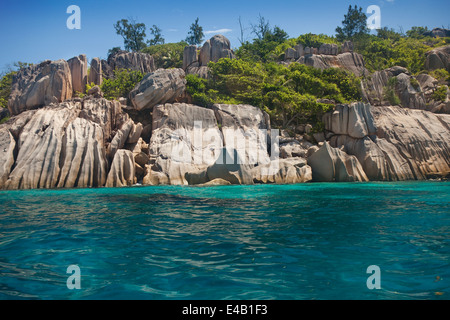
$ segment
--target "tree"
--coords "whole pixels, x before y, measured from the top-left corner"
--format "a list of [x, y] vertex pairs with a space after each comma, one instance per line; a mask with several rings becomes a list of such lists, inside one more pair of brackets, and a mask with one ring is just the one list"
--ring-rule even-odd
[[150, 33], [152, 34], [153, 38], [153, 39], [147, 41], [148, 45], [151, 46], [162, 44], [165, 44], [165, 40], [162, 35], [161, 31], [162, 31], [158, 26], [154, 25], [150, 28]]
[[367, 27], [367, 17], [360, 6], [359, 9], [356, 4], [353, 9], [350, 4], [348, 11], [346, 15], [344, 15], [344, 19], [342, 22], [343, 27], [336, 27], [336, 38], [340, 41], [349, 40], [353, 40], [355, 37], [365, 35], [369, 33], [369, 29]]
[[266, 22], [266, 19], [260, 15], [259, 15], [257, 24], [253, 25], [252, 23], [251, 25], [252, 31], [257, 37], [260, 40], [264, 39], [269, 32], [271, 31], [270, 28], [270, 24], [268, 20]]
[[411, 29], [406, 32], [406, 35], [411, 38], [421, 39], [421, 38], [425, 37], [425, 34], [429, 31], [427, 27], [423, 27], [413, 26]]
[[199, 45], [203, 42], [204, 36], [203, 29], [199, 24], [199, 19], [198, 17], [192, 25], [191, 24], [190, 30], [188, 33], [188, 37], [186, 38], [186, 42], [191, 45]]
[[122, 50], [121, 49], [120, 47], [114, 47], [108, 50], [108, 58], [113, 55]]
[[146, 27], [144, 23], [138, 23], [132, 19], [128, 20], [123, 18], [122, 20], [118, 21], [114, 26], [118, 35], [120, 35], [124, 38], [124, 42], [125, 50], [136, 52], [141, 50], [146, 47], [144, 40], [146, 36], [146, 32], [145, 34]]

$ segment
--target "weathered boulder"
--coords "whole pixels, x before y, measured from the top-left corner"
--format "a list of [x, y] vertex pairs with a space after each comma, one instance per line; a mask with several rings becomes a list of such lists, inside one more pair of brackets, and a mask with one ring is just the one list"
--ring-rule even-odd
[[332, 148], [328, 142], [326, 142], [318, 149], [312, 148], [308, 155], [307, 164], [312, 168], [312, 177], [313, 181], [322, 182], [342, 182], [369, 181], [361, 165], [355, 156], [351, 156], [336, 148]]
[[450, 31], [449, 29], [439, 28], [435, 28], [432, 30], [424, 33], [425, 36], [440, 37], [450, 37]]
[[0, 189], [4, 184], [7, 180], [15, 161], [14, 156], [14, 152], [16, 145], [15, 139], [11, 133], [5, 128], [0, 127]]
[[428, 70], [432, 70], [439, 69], [443, 68], [450, 72], [450, 45], [440, 47], [432, 50], [426, 53], [426, 57], [425, 68]]
[[136, 183], [135, 176], [135, 164], [133, 155], [131, 151], [122, 149], [117, 151], [114, 157], [107, 179], [105, 187], [109, 188], [118, 187], [130, 186]]
[[144, 75], [148, 73], [153, 72], [156, 70], [153, 56], [149, 54], [138, 52], [118, 51], [108, 57], [108, 63], [109, 67], [113, 70], [117, 70], [124, 69], [133, 70], [142, 72]]
[[363, 138], [367, 136], [376, 134], [376, 128], [374, 123], [370, 105], [359, 102], [348, 105], [338, 105], [333, 112], [326, 113], [323, 118], [323, 121], [325, 125], [325, 129], [332, 132], [337, 135], [347, 135], [354, 138]]
[[252, 170], [253, 166], [246, 163], [239, 158], [239, 155], [235, 149], [229, 148], [224, 147], [221, 152], [216, 162], [211, 166], [207, 168], [207, 174], [208, 180], [222, 179], [231, 183], [232, 184], [244, 184], [249, 185], [253, 184], [253, 177]]
[[387, 107], [373, 107], [372, 110], [377, 128], [377, 136], [384, 139], [391, 144], [395, 146], [404, 159], [409, 161], [415, 179], [423, 179], [432, 174], [445, 173], [450, 171], [450, 148], [448, 144], [450, 140], [450, 115], [442, 114], [438, 115], [427, 111], [401, 108], [396, 106], [391, 106]]
[[129, 97], [135, 110], [152, 109], [155, 105], [173, 102], [182, 95], [186, 87], [185, 72], [181, 69], [158, 69], [157, 71], [147, 74], [143, 79], [130, 93]]
[[187, 74], [195, 74], [202, 78], [207, 79], [209, 78], [209, 69], [207, 66], [209, 62], [217, 62], [221, 58], [227, 58], [234, 59], [235, 55], [231, 49], [230, 42], [224, 35], [216, 35], [205, 42], [197, 55], [197, 46], [189, 46], [185, 47], [183, 58], [183, 68]]
[[189, 45], [191, 46], [187, 46], [184, 48], [183, 59], [183, 70], [185, 70], [185, 71], [190, 67], [198, 67], [199, 65], [198, 63], [197, 46], [193, 45]]
[[337, 55], [338, 53], [338, 45], [336, 44], [326, 44], [324, 43], [319, 47], [318, 54], [323, 55]]
[[215, 113], [218, 123], [220, 124], [224, 139], [224, 144], [227, 148], [236, 150], [241, 160], [246, 164], [267, 164], [271, 161], [268, 152], [268, 148], [270, 129], [270, 121], [268, 115], [261, 111], [261, 109], [250, 105], [238, 105], [216, 104], [212, 107]]
[[16, 115], [24, 111], [37, 108], [42, 107], [51, 103], [58, 103], [71, 98], [73, 93], [72, 84], [72, 78], [69, 66], [67, 62], [63, 60], [52, 61], [48, 60], [38, 64], [20, 70], [13, 78], [11, 94], [8, 103], [8, 108], [12, 116]]
[[312, 180], [312, 171], [310, 166], [308, 166], [304, 157], [292, 157], [284, 159], [278, 159], [272, 160], [270, 164], [257, 166], [252, 169], [253, 179], [255, 183], [262, 183], [289, 184], [304, 183]]
[[89, 74], [88, 79], [89, 83], [93, 83], [100, 86], [103, 82], [103, 77], [102, 66], [101, 62], [99, 58], [93, 58], [91, 61]]
[[86, 86], [88, 82], [88, 73], [87, 60], [86, 55], [83, 54], [68, 60], [67, 62], [69, 66], [71, 74], [72, 84], [74, 94], [77, 92], [81, 93], [85, 93], [86, 89]]
[[342, 53], [351, 52], [353, 52], [354, 48], [354, 46], [352, 42], [350, 41], [345, 41], [343, 44], [342, 49]]
[[230, 41], [225, 36], [221, 35], [214, 35], [211, 39], [207, 40], [200, 51], [199, 58], [199, 66], [207, 66], [210, 61], [215, 62], [222, 58], [228, 58], [232, 59], [236, 57], [231, 49]]
[[[117, 153], [123, 153], [122, 149], [110, 147], [110, 145], [122, 147], [121, 133], [125, 130], [125, 124], [131, 128], [124, 139], [123, 147], [127, 148], [132, 146], [131, 142], [138, 141], [142, 126], [132, 122], [127, 114], [123, 113], [117, 101], [113, 102], [102, 99], [87, 98], [83, 100], [78, 99], [44, 107], [40, 109], [27, 111], [13, 117], [6, 123], [0, 126], [0, 143], [5, 153], [0, 153], [0, 189], [28, 189], [47, 188], [100, 187], [105, 185], [108, 175], [108, 169], [114, 162]], [[112, 184], [120, 185], [114, 181], [129, 181], [128, 175], [124, 174], [125, 179], [116, 179], [126, 168], [120, 168], [121, 164], [127, 164], [119, 159], [113, 166], [114, 170], [111, 174]], [[108, 163], [107, 150], [112, 162]], [[6, 143], [9, 136], [10, 142]]]
[[284, 143], [280, 141], [280, 157], [283, 159], [300, 157], [302, 158], [306, 158], [308, 149], [313, 146], [313, 144], [305, 140], [297, 141], [299, 140], [293, 140]]
[[341, 54], [335, 55], [327, 55], [307, 54], [308, 51], [306, 47], [305, 52], [305, 56], [300, 57], [297, 62], [310, 66], [324, 70], [330, 68], [341, 68], [354, 73], [357, 77], [369, 74], [365, 67], [365, 63], [362, 55], [354, 52], [346, 52]]
[[206, 175], [207, 168], [215, 163], [223, 147], [222, 136], [217, 124], [217, 120], [213, 110], [192, 105], [176, 103], [172, 104], [158, 105], [153, 111], [152, 137], [150, 143], [149, 157], [155, 161], [143, 182], [145, 184], [169, 184], [176, 185], [199, 184], [209, 181]]

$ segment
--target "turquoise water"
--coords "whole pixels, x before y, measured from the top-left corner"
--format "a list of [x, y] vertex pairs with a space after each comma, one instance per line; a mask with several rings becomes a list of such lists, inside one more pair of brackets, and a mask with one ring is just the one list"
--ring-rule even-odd
[[[281, 299], [450, 299], [450, 184], [446, 182], [404, 182], [406, 183], [312, 184], [280, 186], [160, 187], [140, 187], [113, 189], [52, 190], [0, 192], [0, 299]], [[369, 265], [378, 265], [381, 271], [381, 290], [369, 290], [365, 282], [369, 276], [366, 272]], [[78, 265], [81, 270], [81, 290], [69, 290], [66, 285], [69, 265]]]

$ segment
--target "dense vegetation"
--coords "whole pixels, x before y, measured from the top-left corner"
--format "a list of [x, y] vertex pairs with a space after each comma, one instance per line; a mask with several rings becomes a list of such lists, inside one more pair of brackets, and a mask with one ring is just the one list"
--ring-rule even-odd
[[144, 75], [139, 71], [128, 70], [124, 69], [114, 70], [114, 77], [111, 79], [105, 79], [100, 87], [106, 99], [111, 100], [117, 99], [121, 97], [128, 97], [129, 93], [133, 90], [137, 83], [143, 80]]
[[360, 80], [353, 75], [339, 69], [329, 69], [324, 71], [296, 63], [287, 66], [274, 63], [253, 62], [242, 60], [221, 59], [216, 63], [210, 62], [211, 80], [201, 79], [194, 75], [187, 75], [187, 91], [192, 97], [194, 103], [206, 107], [215, 103], [250, 104], [259, 107], [269, 113], [274, 123], [282, 127], [308, 122], [319, 123], [322, 115], [333, 107], [333, 102], [342, 103], [353, 101], [360, 99]]
[[183, 55], [184, 49], [188, 44], [183, 41], [176, 43], [171, 43], [149, 46], [142, 50], [142, 52], [150, 54], [153, 56], [155, 62], [156, 68], [181, 68], [183, 63]]

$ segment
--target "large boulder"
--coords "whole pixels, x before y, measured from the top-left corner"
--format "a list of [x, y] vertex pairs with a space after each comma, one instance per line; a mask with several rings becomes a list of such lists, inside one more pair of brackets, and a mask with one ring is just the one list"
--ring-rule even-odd
[[328, 142], [325, 142], [319, 149], [312, 149], [308, 156], [307, 163], [312, 169], [312, 180], [318, 182], [342, 182], [369, 181], [361, 165], [355, 156], [351, 156], [336, 148], [332, 148]]
[[[120, 181], [134, 181], [134, 171], [128, 171], [127, 167], [119, 167], [128, 163], [120, 159], [124, 149], [133, 148], [143, 127], [135, 124], [121, 109], [117, 102], [113, 102], [102, 99], [87, 98], [83, 100], [76, 99], [34, 110], [27, 111], [13, 117], [6, 123], [0, 126], [0, 143], [5, 153], [0, 153], [0, 189], [30, 189], [45, 188], [100, 187], [105, 186], [110, 168], [114, 168], [110, 181], [114, 185], [119, 185]], [[127, 136], [120, 135], [128, 124], [130, 128]], [[126, 179], [118, 179], [122, 172], [131, 172], [131, 175], [123, 175]], [[122, 148], [115, 148], [109, 147], [113, 142]], [[107, 151], [110, 156], [110, 161], [107, 156]]]
[[326, 113], [323, 118], [323, 121], [325, 125], [325, 129], [337, 135], [347, 135], [354, 138], [363, 138], [367, 136], [376, 134], [376, 128], [374, 123], [370, 105], [359, 102], [348, 105], [338, 105], [333, 112]]
[[88, 80], [90, 84], [93, 83], [100, 86], [103, 82], [103, 77], [102, 64], [100, 59], [98, 58], [93, 58], [91, 61], [89, 73]]
[[231, 49], [230, 41], [225, 36], [221, 35], [214, 35], [211, 39], [207, 40], [200, 51], [199, 58], [199, 62], [200, 66], [207, 66], [210, 61], [215, 62], [222, 58], [228, 58], [232, 59], [236, 57]]
[[224, 139], [224, 145], [231, 149], [236, 149], [240, 159], [246, 164], [254, 165], [257, 164], [267, 164], [271, 161], [268, 152], [269, 135], [271, 129], [268, 115], [256, 107], [249, 105], [240, 105], [216, 104], [212, 106], [215, 112], [218, 123], [220, 124]]
[[5, 128], [0, 127], [0, 188], [7, 180], [15, 161], [14, 156], [14, 152], [16, 144], [15, 140], [13, 136], [10, 131]]
[[362, 55], [354, 52], [346, 52], [341, 54], [335, 55], [326, 55], [308, 54], [299, 58], [297, 62], [310, 66], [324, 70], [330, 68], [340, 68], [344, 69], [353, 73], [358, 77], [368, 75], [368, 71], [365, 67], [365, 63]]
[[308, 182], [312, 180], [312, 172], [311, 167], [307, 165], [306, 159], [303, 157], [291, 157], [289, 158], [272, 160], [270, 164], [262, 165], [252, 168], [253, 179], [255, 183], [264, 183], [287, 184], [295, 184]]
[[139, 71], [145, 74], [152, 72], [156, 70], [155, 65], [154, 59], [152, 55], [145, 53], [137, 52], [117, 51], [117, 52], [109, 56], [107, 61], [109, 66], [112, 70], [121, 69], [125, 69]]
[[159, 104], [169, 103], [173, 102], [182, 95], [186, 87], [185, 72], [181, 69], [158, 69], [157, 71], [147, 74], [143, 79], [130, 93], [129, 97], [135, 109], [139, 111], [146, 109], [150, 109]]
[[440, 47], [432, 50], [426, 53], [426, 57], [425, 68], [428, 70], [443, 69], [441, 68], [445, 69], [450, 72], [450, 45]]
[[425, 36], [431, 36], [436, 38], [437, 37], [450, 37], [450, 31], [449, 29], [439, 28], [435, 28], [432, 30], [424, 33]]
[[71, 98], [73, 93], [72, 82], [72, 78], [69, 66], [67, 62], [63, 60], [52, 61], [48, 60], [36, 65], [21, 69], [13, 78], [11, 94], [8, 103], [8, 108], [12, 116], [27, 110], [39, 108], [52, 103], [58, 103]]
[[183, 58], [183, 68], [187, 74], [195, 74], [202, 78], [207, 79], [209, 78], [209, 69], [207, 66], [209, 62], [216, 62], [222, 58], [227, 58], [234, 59], [235, 55], [231, 48], [229, 39], [222, 35], [216, 35], [205, 42], [197, 55], [197, 46], [189, 46], [185, 47]]
[[88, 66], [86, 55], [83, 54], [68, 60], [67, 62], [69, 66], [71, 72], [73, 92], [74, 94], [78, 92], [81, 93], [85, 93], [86, 89], [86, 86], [88, 82], [88, 69], [87, 64]]
[[147, 175], [144, 179], [144, 184], [169, 184], [176, 185], [199, 184], [209, 181], [206, 175], [207, 168], [215, 163], [223, 147], [222, 136], [217, 124], [217, 120], [213, 110], [183, 103], [159, 105], [153, 109], [153, 116], [152, 133], [149, 156], [154, 160]]
[[107, 178], [106, 185], [107, 188], [118, 187], [130, 186], [136, 183], [135, 176], [135, 166], [134, 157], [131, 151], [122, 149], [117, 152], [114, 157], [111, 167], [110, 171]]
[[377, 136], [384, 139], [391, 144], [395, 146], [404, 159], [410, 163], [411, 171], [416, 179], [423, 179], [435, 174], [444, 174], [450, 172], [450, 148], [448, 144], [450, 140], [450, 115], [444, 114], [440, 115], [421, 110], [407, 109], [396, 106], [390, 106], [388, 107], [376, 107], [372, 108], [377, 128]]

